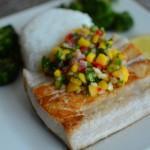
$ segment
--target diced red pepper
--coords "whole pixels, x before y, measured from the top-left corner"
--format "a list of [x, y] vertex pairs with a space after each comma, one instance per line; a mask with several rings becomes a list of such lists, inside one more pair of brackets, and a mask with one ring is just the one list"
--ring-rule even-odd
[[95, 61], [92, 63], [94, 67], [98, 68], [102, 68], [102, 66], [96, 62]]
[[97, 30], [96, 33], [97, 35], [102, 36], [103, 36], [104, 32], [100, 30]]
[[94, 65], [94, 67], [98, 68], [99, 66], [99, 64], [94, 61], [92, 64]]
[[103, 66], [94, 61], [93, 63], [92, 63], [94, 67], [101, 69], [106, 69], [106, 66]]
[[105, 71], [107, 67], [106, 66], [102, 66], [102, 70]]
[[70, 33], [65, 37], [65, 41], [70, 44], [74, 43], [73, 35], [74, 34]]
[[102, 69], [104, 72], [107, 71], [107, 66], [103, 66]]
[[109, 73], [109, 76], [112, 77], [113, 77], [112, 73]]
[[85, 61], [86, 61], [86, 58], [81, 59]]
[[106, 91], [100, 88], [98, 88], [99, 95], [100, 94], [104, 94], [105, 92]]
[[84, 73], [86, 69], [85, 67], [80, 67], [79, 70], [79, 72]]
[[80, 48], [81, 52], [84, 52], [88, 50], [88, 47], [82, 46]]
[[99, 93], [102, 89], [100, 88], [98, 88]]

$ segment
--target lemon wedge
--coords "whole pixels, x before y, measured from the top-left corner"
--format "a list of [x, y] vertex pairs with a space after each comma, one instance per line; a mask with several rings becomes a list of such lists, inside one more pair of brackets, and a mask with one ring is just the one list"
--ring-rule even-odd
[[136, 45], [134, 46], [136, 46], [143, 51], [145, 57], [150, 59], [150, 35], [146, 35], [142, 36], [139, 36], [132, 39], [131, 40], [132, 43]]

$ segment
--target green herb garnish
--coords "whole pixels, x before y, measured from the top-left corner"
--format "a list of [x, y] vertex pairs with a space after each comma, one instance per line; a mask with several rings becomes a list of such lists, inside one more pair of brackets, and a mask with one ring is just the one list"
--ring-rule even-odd
[[89, 82], [95, 82], [96, 78], [96, 75], [93, 69], [91, 68], [87, 68], [86, 73], [86, 77]]

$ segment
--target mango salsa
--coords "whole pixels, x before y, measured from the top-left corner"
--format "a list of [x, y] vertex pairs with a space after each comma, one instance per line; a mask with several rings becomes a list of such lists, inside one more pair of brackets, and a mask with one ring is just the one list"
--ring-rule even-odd
[[62, 43], [55, 48], [55, 54], [53, 54], [53, 57], [48, 56], [48, 59], [45, 55], [44, 60], [47, 61], [42, 61], [43, 71], [46, 75], [52, 76], [54, 80], [55, 86], [58, 89], [65, 88], [67, 92], [81, 93], [95, 97], [104, 93], [113, 91], [117, 87], [125, 86], [123, 85], [128, 81], [129, 73], [127, 67], [125, 66], [126, 58], [121, 52], [120, 50], [113, 48], [113, 38], [107, 39], [105, 38], [105, 34], [103, 30], [96, 27], [89, 27], [83, 26], [82, 28], [76, 29], [67, 35]]

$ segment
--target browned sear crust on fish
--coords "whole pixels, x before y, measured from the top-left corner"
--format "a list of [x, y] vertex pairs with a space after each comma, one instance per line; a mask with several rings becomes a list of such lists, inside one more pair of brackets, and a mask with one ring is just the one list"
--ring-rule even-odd
[[142, 54], [141, 50], [137, 48], [134, 44], [130, 43], [131, 44], [128, 44], [126, 48], [123, 50], [123, 54], [126, 56], [127, 61], [133, 60], [134, 59], [140, 56], [142, 56]]
[[[99, 101], [107, 100], [107, 96], [111, 94], [112, 95], [115, 93], [119, 92], [119, 88], [114, 90], [113, 92], [104, 94], [100, 97], [93, 97], [87, 96], [83, 94], [68, 93], [64, 91], [59, 90], [58, 92], [51, 83], [47, 83], [45, 84], [39, 85], [39, 86], [33, 89], [33, 92], [38, 101], [38, 102], [44, 110], [48, 112], [50, 116], [54, 117], [55, 119], [61, 123], [66, 131], [71, 134], [72, 133], [74, 129], [78, 128], [79, 125], [80, 127], [80, 123], [84, 118], [84, 116], [83, 109]], [[129, 67], [130, 73], [129, 79], [125, 86], [129, 86], [129, 84], [134, 84], [135, 81], [150, 75], [150, 60], [145, 60], [143, 61], [137, 62], [133, 64]]]

